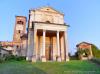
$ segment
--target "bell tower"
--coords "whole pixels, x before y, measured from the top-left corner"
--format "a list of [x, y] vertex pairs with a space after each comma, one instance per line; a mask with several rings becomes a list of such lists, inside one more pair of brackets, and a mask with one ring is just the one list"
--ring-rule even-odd
[[24, 34], [26, 33], [26, 17], [24, 16], [16, 16], [15, 25], [14, 31], [13, 40], [15, 42], [20, 42], [21, 40], [21, 38], [20, 37]]

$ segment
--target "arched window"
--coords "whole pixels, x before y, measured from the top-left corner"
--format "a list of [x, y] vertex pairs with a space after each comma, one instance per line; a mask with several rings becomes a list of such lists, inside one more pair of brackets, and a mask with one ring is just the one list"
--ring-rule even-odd
[[19, 48], [18, 44], [16, 47]]
[[18, 30], [18, 33], [21, 33], [21, 30]]
[[23, 21], [17, 21], [17, 24], [22, 24], [23, 25], [24, 24]]
[[46, 21], [46, 23], [50, 23], [50, 21]]

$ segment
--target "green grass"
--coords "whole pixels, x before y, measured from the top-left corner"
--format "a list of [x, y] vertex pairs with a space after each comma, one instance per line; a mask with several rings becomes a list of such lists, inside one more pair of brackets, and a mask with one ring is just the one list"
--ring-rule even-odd
[[[99, 70], [100, 72], [100, 67], [99, 67], [96, 65], [87, 61], [76, 61], [62, 62], [48, 62], [44, 63], [40, 62], [34, 63], [23, 61], [8, 61], [10, 62], [5, 62], [0, 64], [0, 74], [90, 74], [86, 72], [91, 71], [96, 73], [89, 73], [92, 74], [100, 74]], [[77, 72], [80, 71], [80, 73]]]

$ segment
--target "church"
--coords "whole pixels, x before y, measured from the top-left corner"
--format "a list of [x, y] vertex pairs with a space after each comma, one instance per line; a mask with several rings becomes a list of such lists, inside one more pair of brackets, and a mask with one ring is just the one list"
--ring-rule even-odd
[[35, 9], [33, 9], [29, 10], [29, 15], [27, 31], [26, 30], [26, 26], [27, 20], [25, 16], [16, 16], [15, 26], [14, 31], [13, 40], [12, 42], [8, 42], [8, 45], [7, 42], [2, 42], [3, 47], [4, 46], [7, 45], [12, 47], [13, 53], [15, 55], [21, 56], [25, 56], [27, 61], [31, 61], [33, 62], [40, 61], [44, 62], [51, 61], [59, 61], [57, 62], [65, 61], [69, 61], [68, 50], [69, 49], [68, 46], [68, 27], [69, 27], [64, 21], [64, 14], [56, 10], [51, 7], [47, 6], [48, 7], [43, 7]]

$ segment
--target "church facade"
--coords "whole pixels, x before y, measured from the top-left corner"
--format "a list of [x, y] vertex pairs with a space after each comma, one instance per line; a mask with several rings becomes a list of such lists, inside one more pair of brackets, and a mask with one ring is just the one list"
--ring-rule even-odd
[[68, 26], [69, 25], [65, 24], [64, 19], [64, 14], [63, 14], [60, 12], [50, 7], [41, 7], [41, 8], [29, 10], [29, 15], [28, 24], [27, 33], [25, 29], [26, 29], [26, 17], [22, 16], [17, 16], [16, 18], [16, 22], [14, 31], [13, 42], [16, 43], [20, 43], [17, 45], [12, 46], [16, 49], [17, 55], [24, 56], [26, 56], [26, 60], [29, 61], [35, 62], [40, 60], [40, 61], [44, 62], [49, 61], [60, 61], [58, 62], [65, 61], [69, 61], [68, 52]]
[[39, 60], [43, 61], [44, 62], [49, 61], [47, 60], [60, 61], [66, 61], [64, 60], [68, 61], [69, 60], [68, 55], [68, 41], [67, 37], [68, 39], [67, 32], [68, 26], [65, 24], [64, 19], [64, 15], [61, 13], [50, 7], [45, 7], [41, 8], [32, 10], [29, 11], [29, 18], [28, 33], [28, 43], [27, 56], [27, 60], [32, 60], [33, 62]]

